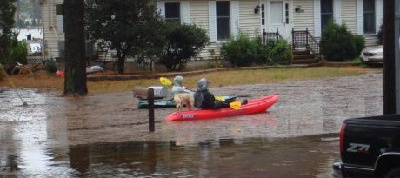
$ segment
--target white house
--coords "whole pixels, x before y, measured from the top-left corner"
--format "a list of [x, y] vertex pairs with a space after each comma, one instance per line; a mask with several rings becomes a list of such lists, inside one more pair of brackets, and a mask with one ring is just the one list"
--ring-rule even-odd
[[41, 0], [40, 3], [42, 6], [42, 11], [43, 33], [43, 37], [44, 55], [46, 59], [56, 59], [63, 55], [64, 47], [64, 41], [63, 22], [63, 18], [60, 4], [62, 4], [64, 0]]
[[[322, 27], [329, 21], [333, 20], [338, 23], [344, 23], [353, 34], [363, 35], [366, 37], [367, 45], [376, 45], [376, 35], [383, 20], [383, 0], [245, 0], [223, 1], [191, 0], [166, 0], [164, 1], [157, 1], [157, 7], [166, 21], [179, 21], [182, 23], [195, 24], [207, 30], [210, 38], [210, 44], [204, 49], [199, 58], [208, 58], [209, 54], [207, 49], [217, 49], [223, 41], [225, 41], [231, 36], [236, 36], [241, 33], [251, 36], [262, 36], [263, 32], [279, 32], [283, 38], [291, 42], [292, 36], [292, 29], [297, 30], [303, 30], [307, 29], [312, 35], [318, 39], [321, 35]], [[64, 39], [62, 31], [62, 16], [56, 13], [56, 4], [61, 4], [63, 0], [42, 0], [43, 7], [44, 37], [46, 54], [50, 57], [57, 58], [60, 54], [59, 50], [62, 49], [62, 43]]]

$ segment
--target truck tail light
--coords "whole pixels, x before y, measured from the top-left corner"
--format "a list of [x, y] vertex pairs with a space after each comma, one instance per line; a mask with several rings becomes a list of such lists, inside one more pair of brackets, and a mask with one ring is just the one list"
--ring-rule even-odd
[[339, 140], [340, 152], [343, 152], [344, 146], [344, 137], [346, 124], [343, 123], [340, 130], [339, 136]]

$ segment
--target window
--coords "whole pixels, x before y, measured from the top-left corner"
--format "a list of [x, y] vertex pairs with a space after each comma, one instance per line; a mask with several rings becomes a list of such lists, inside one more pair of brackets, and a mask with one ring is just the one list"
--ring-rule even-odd
[[220, 40], [228, 39], [230, 36], [230, 2], [228, 1], [218, 1], [217, 3], [216, 1], [217, 20], [217, 39]]
[[180, 24], [180, 3], [178, 2], [166, 2], [165, 5], [165, 21], [170, 22], [179, 22]]
[[375, 0], [363, 0], [363, 27], [364, 33], [368, 34], [374, 34], [376, 33], [376, 29], [375, 10]]
[[285, 23], [288, 24], [289, 24], [289, 3], [285, 3]]
[[261, 13], [262, 25], [265, 25], [265, 7], [264, 2], [261, 6]]
[[64, 9], [63, 6], [64, 8], [63, 4], [56, 4], [56, 15], [63, 15], [64, 13]]
[[333, 0], [322, 0], [321, 3], [321, 28], [323, 31], [324, 26], [328, 24], [328, 23], [333, 21]]
[[271, 8], [270, 6], [271, 15], [270, 19], [271, 23], [282, 23], [284, 22], [283, 17], [283, 2], [271, 2], [270, 4]]

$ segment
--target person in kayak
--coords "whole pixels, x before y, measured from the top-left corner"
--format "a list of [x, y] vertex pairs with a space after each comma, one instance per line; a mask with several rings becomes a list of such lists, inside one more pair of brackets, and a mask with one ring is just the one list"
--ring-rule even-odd
[[[229, 103], [233, 101], [229, 100], [225, 101], [220, 101], [216, 100], [214, 95], [209, 92], [208, 87], [209, 83], [207, 79], [205, 78], [203, 78], [199, 80], [197, 84], [197, 90], [194, 95], [195, 105], [195, 107], [199, 108], [208, 109], [228, 108], [230, 107], [230, 104]], [[247, 104], [247, 100], [243, 100], [242, 102], [243, 106], [245, 104]]]
[[174, 94], [185, 93], [194, 93], [194, 91], [190, 90], [183, 86], [183, 76], [179, 75], [177, 75], [174, 79], [173, 86], [171, 90], [172, 96], [176, 95]]

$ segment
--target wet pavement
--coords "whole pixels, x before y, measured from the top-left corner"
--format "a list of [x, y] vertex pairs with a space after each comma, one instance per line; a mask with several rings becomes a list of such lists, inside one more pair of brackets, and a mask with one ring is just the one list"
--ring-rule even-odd
[[[148, 133], [148, 111], [144, 109], [136, 109], [136, 101], [130, 92], [73, 98], [60, 97], [56, 92], [31, 89], [20, 89], [0, 88], [0, 174], [12, 177], [145, 177], [330, 177], [332, 161], [339, 158], [337, 133], [343, 120], [349, 118], [382, 114], [382, 72], [375, 71], [365, 75], [301, 81], [218, 88], [211, 88], [212, 93], [223, 95], [231, 94], [250, 95], [246, 100], [274, 93], [281, 94], [280, 101], [263, 114], [190, 122], [165, 122], [164, 117], [176, 109], [155, 109], [156, 128], [154, 133]], [[28, 105], [23, 107], [18, 93]]]

